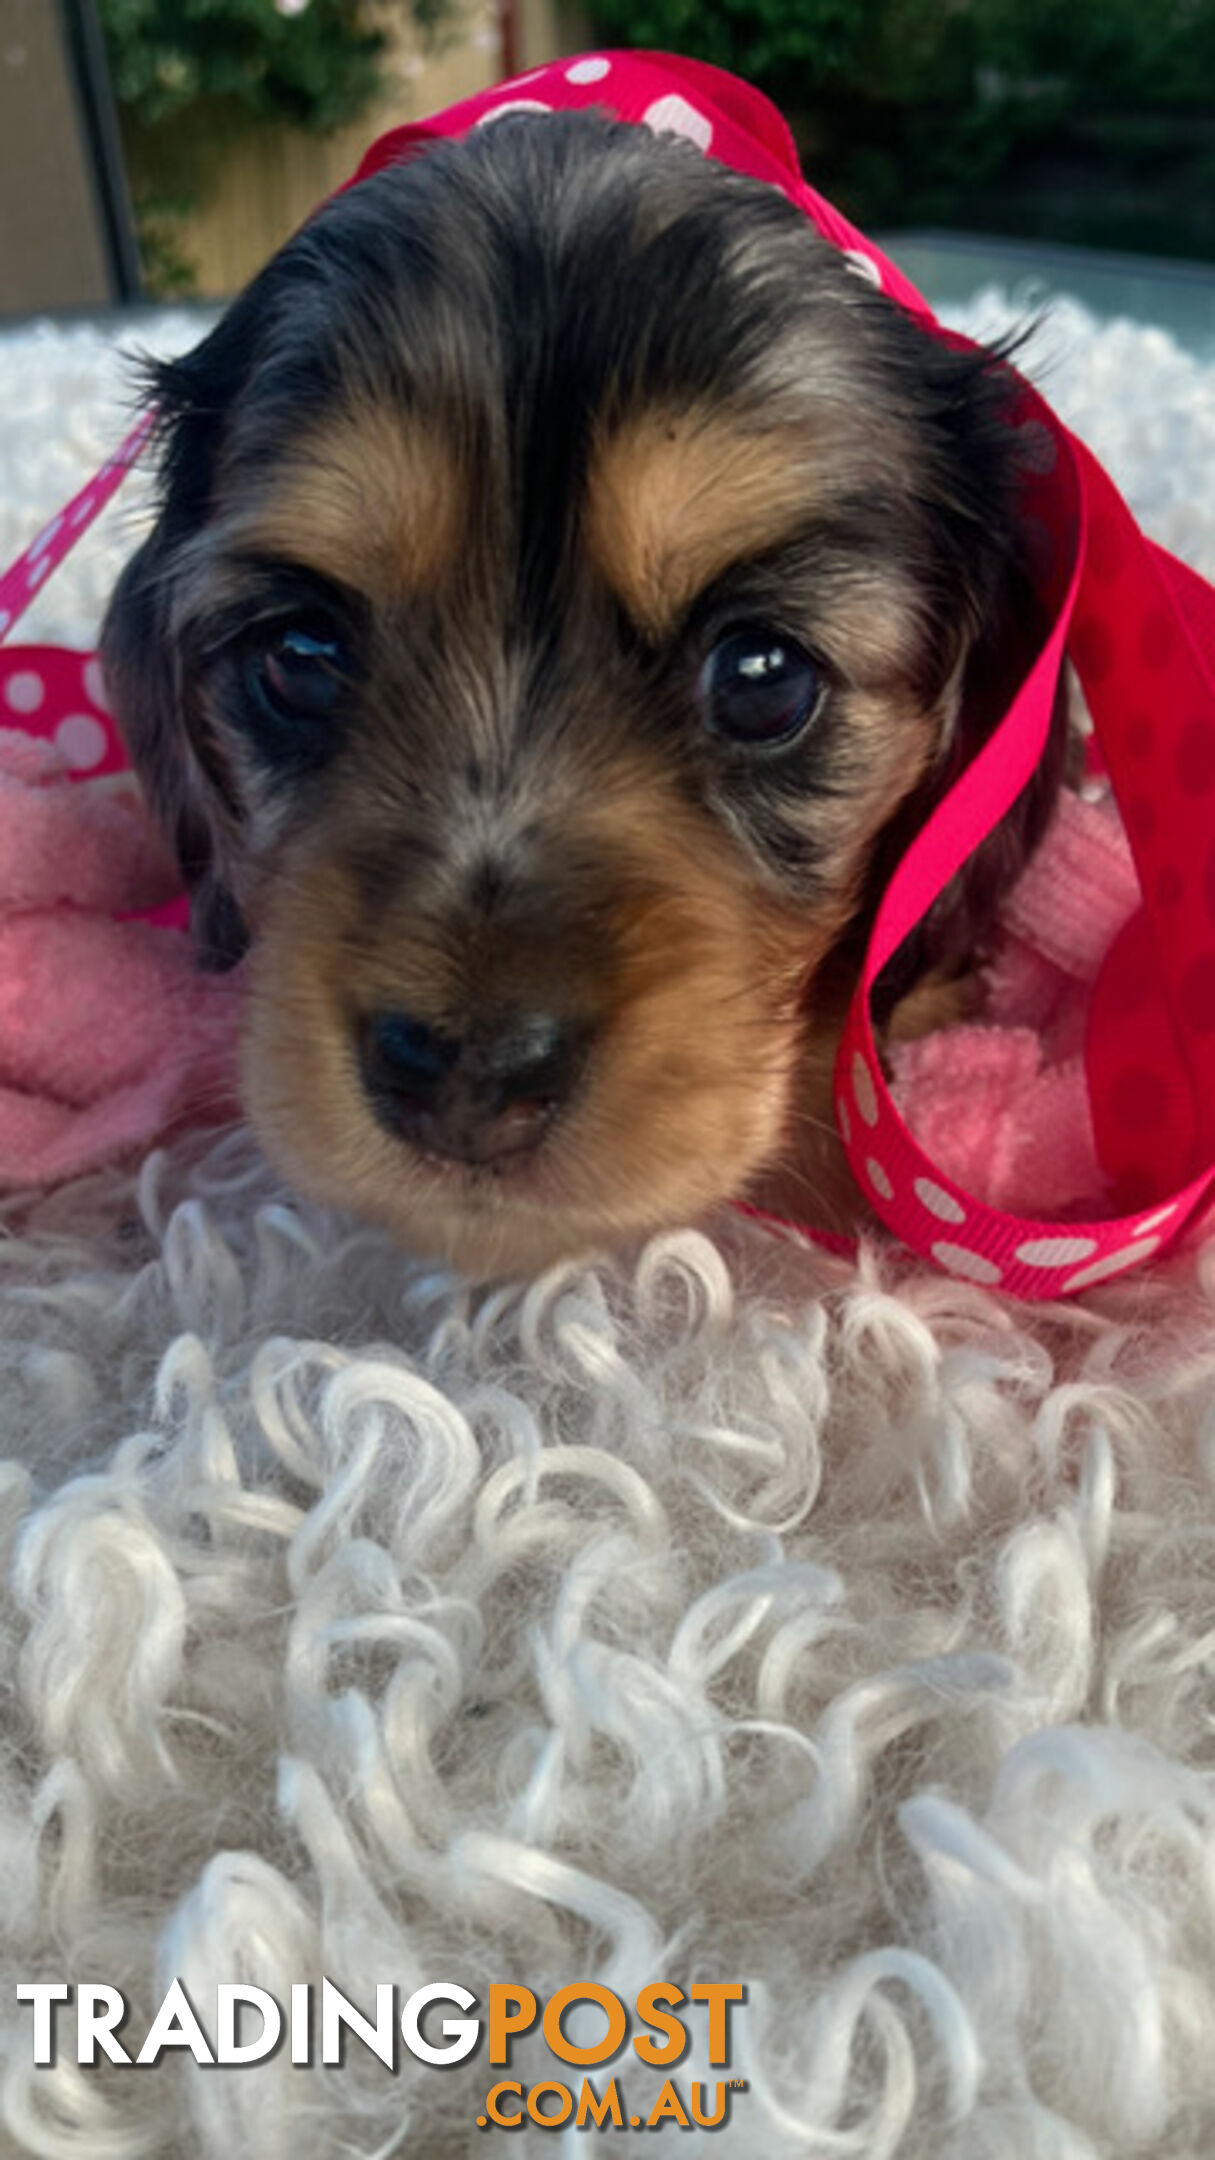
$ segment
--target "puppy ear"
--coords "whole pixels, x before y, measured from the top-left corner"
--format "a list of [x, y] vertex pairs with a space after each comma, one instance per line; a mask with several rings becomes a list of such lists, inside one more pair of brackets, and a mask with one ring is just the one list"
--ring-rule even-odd
[[[937, 762], [883, 837], [876, 887], [882, 889], [911, 839], [1001, 723], [1048, 629], [1045, 611], [1029, 573], [1019, 519], [1021, 447], [1012, 421], [1015, 381], [1007, 363], [1029, 334], [1029, 329], [988, 353], [955, 355], [937, 365], [953, 369], [953, 393], [948, 404], [949, 457], [939, 470], [945, 481], [939, 501], [948, 569], [947, 612], [941, 619], [942, 649], [950, 655], [953, 715]], [[881, 1017], [928, 971], [957, 977], [986, 957], [993, 943], [999, 908], [1044, 835], [1071, 760], [1070, 689], [1061, 676], [1048, 737], [1038, 766], [998, 826], [975, 849], [921, 923], [887, 965], [875, 990], [875, 1011]]]
[[[933, 964], [956, 969], [977, 953], [982, 957], [994, 933], [999, 908], [1043, 838], [1072, 760], [1070, 685], [1064, 669], [1057, 685], [1050, 729], [1039, 763], [1005, 816], [974, 851], [940, 899], [929, 920]], [[1014, 700], [1048, 628], [1044, 608], [1022, 568], [1009, 564], [987, 621], [970, 654], [963, 682], [958, 731], [946, 778], [950, 785], [988, 740]]]
[[[1037, 767], [999, 824], [981, 841], [883, 971], [874, 989], [874, 1010], [880, 1021], [927, 972], [958, 978], [991, 955], [1001, 905], [1042, 840], [1073, 761], [1070, 685], [1064, 672], [1057, 687], [1049, 734]], [[915, 793], [884, 838], [877, 887], [882, 890], [909, 842], [1000, 723], [1028, 669], [1046, 628], [1041, 603], [1023, 571], [1010, 562], [993, 597], [989, 617], [971, 647], [963, 667], [956, 724], [941, 763]]]
[[207, 518], [224, 419], [243, 375], [238, 350], [227, 321], [183, 361], [147, 368], [146, 379], [159, 417], [161, 510], [152, 534], [124, 569], [111, 598], [102, 629], [99, 651], [115, 716], [151, 810], [174, 851], [191, 898], [191, 927], [200, 964], [220, 971], [236, 965], [247, 947], [248, 934], [235, 893], [241, 850], [240, 806], [186, 677], [173, 621], [175, 593], [186, 543]]
[[112, 595], [103, 626], [100, 650], [110, 701], [150, 810], [176, 856], [191, 902], [191, 931], [201, 966], [224, 971], [241, 960], [249, 938], [232, 886], [230, 868], [237, 846], [236, 819], [198, 753], [188, 715], [188, 693], [168, 618], [173, 578], [173, 547], [158, 530], [126, 566]]

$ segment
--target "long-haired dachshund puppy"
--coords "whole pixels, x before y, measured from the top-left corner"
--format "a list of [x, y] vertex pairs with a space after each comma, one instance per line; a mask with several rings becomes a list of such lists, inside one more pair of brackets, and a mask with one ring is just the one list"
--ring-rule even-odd
[[[253, 282], [196, 352], [154, 372], [163, 436], [161, 514], [118, 585], [103, 634], [108, 680], [136, 765], [191, 884], [201, 957], [222, 966], [251, 948], [243, 1082], [251, 1118], [288, 1177], [478, 1274], [521, 1270], [750, 1192], [823, 1222], [859, 1207], [828, 1126], [831, 1057], [877, 895], [909, 836], [997, 718], [1034, 624], [1018, 553], [1010, 374], [1001, 359], [951, 349], [866, 283], [779, 192], [703, 159], [687, 144], [580, 114], [507, 117], [331, 200]], [[979, 944], [996, 898], [1041, 830], [1062, 757], [1063, 723], [1042, 772], [882, 983], [886, 1024], [908, 1026]]]

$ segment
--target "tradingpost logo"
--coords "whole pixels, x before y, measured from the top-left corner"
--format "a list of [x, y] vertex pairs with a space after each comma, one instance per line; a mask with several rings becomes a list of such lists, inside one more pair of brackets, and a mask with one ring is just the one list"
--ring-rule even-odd
[[[341, 2066], [351, 2043], [362, 2046], [395, 2073], [403, 2048], [418, 2061], [442, 2069], [470, 2060], [485, 2042], [489, 2077], [476, 2125], [481, 2129], [516, 2130], [528, 2122], [543, 2127], [710, 2130], [723, 2128], [746, 2081], [730, 2075], [732, 2012], [746, 2001], [741, 1982], [655, 1983], [643, 1987], [630, 2006], [612, 1990], [596, 1982], [572, 1982], [541, 2001], [524, 1983], [491, 1984], [484, 2003], [460, 1982], [434, 1981], [416, 1990], [402, 2003], [394, 1982], [377, 1983], [373, 2018], [330, 1981], [291, 1983], [286, 2006], [269, 1991], [247, 1983], [218, 1983], [212, 2033], [207, 2031], [181, 1980], [173, 1979], [142, 2039], [129, 2030], [128, 2004], [118, 1987], [102, 1982], [37, 1981], [19, 1984], [16, 1997], [32, 2011], [31, 2040], [35, 2067], [53, 2067], [59, 2053], [61, 2011], [74, 2013], [75, 2060], [81, 2066], [152, 2067], [167, 2053], [186, 2052], [202, 2065], [253, 2069], [288, 2048], [291, 2067]], [[512, 2042], [538, 2030], [559, 2074], [528, 2083], [510, 2074]], [[644, 2112], [628, 2103], [629, 2067], [636, 2063], [669, 2073]], [[683, 2080], [675, 2074], [696, 2038], [701, 2059], [719, 2076]], [[566, 2020], [578, 2006], [582, 2030], [601, 2012], [604, 2030], [587, 2044], [569, 2038]]]

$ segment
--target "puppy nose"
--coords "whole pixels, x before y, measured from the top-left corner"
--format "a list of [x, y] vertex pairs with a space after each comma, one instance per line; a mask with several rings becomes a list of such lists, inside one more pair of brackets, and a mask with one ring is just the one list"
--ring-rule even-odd
[[459, 1057], [461, 1044], [444, 1036], [406, 1012], [391, 1012], [375, 1016], [368, 1026], [365, 1047], [365, 1059], [378, 1081], [403, 1099], [431, 1103]]
[[581, 1024], [542, 1013], [514, 1017], [498, 1029], [459, 1039], [443, 1034], [410, 1013], [394, 1011], [374, 1015], [365, 1025], [362, 1043], [363, 1078], [377, 1116], [390, 1130], [430, 1153], [474, 1164], [490, 1164], [534, 1148], [578, 1079], [589, 1033]]

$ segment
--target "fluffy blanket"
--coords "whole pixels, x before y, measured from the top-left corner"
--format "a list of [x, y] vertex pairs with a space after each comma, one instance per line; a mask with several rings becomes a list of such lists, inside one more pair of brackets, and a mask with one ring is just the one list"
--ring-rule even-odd
[[[1215, 1631], [1213, 1250], [1063, 1308], [1017, 1308], [874, 1247], [853, 1267], [725, 1218], [520, 1288], [482, 1295], [281, 1191], [239, 1129], [8, 1207], [0, 1261], [0, 1631], [0, 2154], [60, 2160], [361, 2160], [586, 2150], [583, 2079], [679, 2152], [823, 2160], [1205, 2160], [1215, 2148]], [[1215, 573], [1215, 375], [1152, 331], [1098, 325], [1065, 306], [1035, 348], [1054, 400], [1111, 466], [1152, 531]], [[0, 555], [6, 556], [114, 438], [117, 371], [109, 341], [83, 327], [0, 339]], [[495, 2003], [521, 2026], [505, 2064], [488, 2044], [441, 2068], [389, 2023], [430, 1982]], [[40, 598], [31, 635], [84, 640], [139, 514], [128, 502]], [[222, 1984], [312, 2012], [311, 2063], [301, 2029], [263, 2059], [222, 2066]], [[741, 1988], [740, 2000], [677, 2004], [689, 2041], [679, 2060], [648, 2061], [636, 1998], [661, 1982]], [[540, 2023], [546, 2002], [571, 1982], [619, 1999], [634, 2022], [611, 2060], [595, 2061], [609, 2011], [585, 2001]], [[325, 1982], [367, 2022], [326, 2047]], [[450, 2001], [421, 2018], [430, 2046], [459, 2045]], [[79, 2063], [83, 1989], [107, 2033]], [[180, 344], [195, 326], [163, 320], [147, 337]], [[235, 2039], [255, 2054], [261, 2013], [249, 2009]]]

